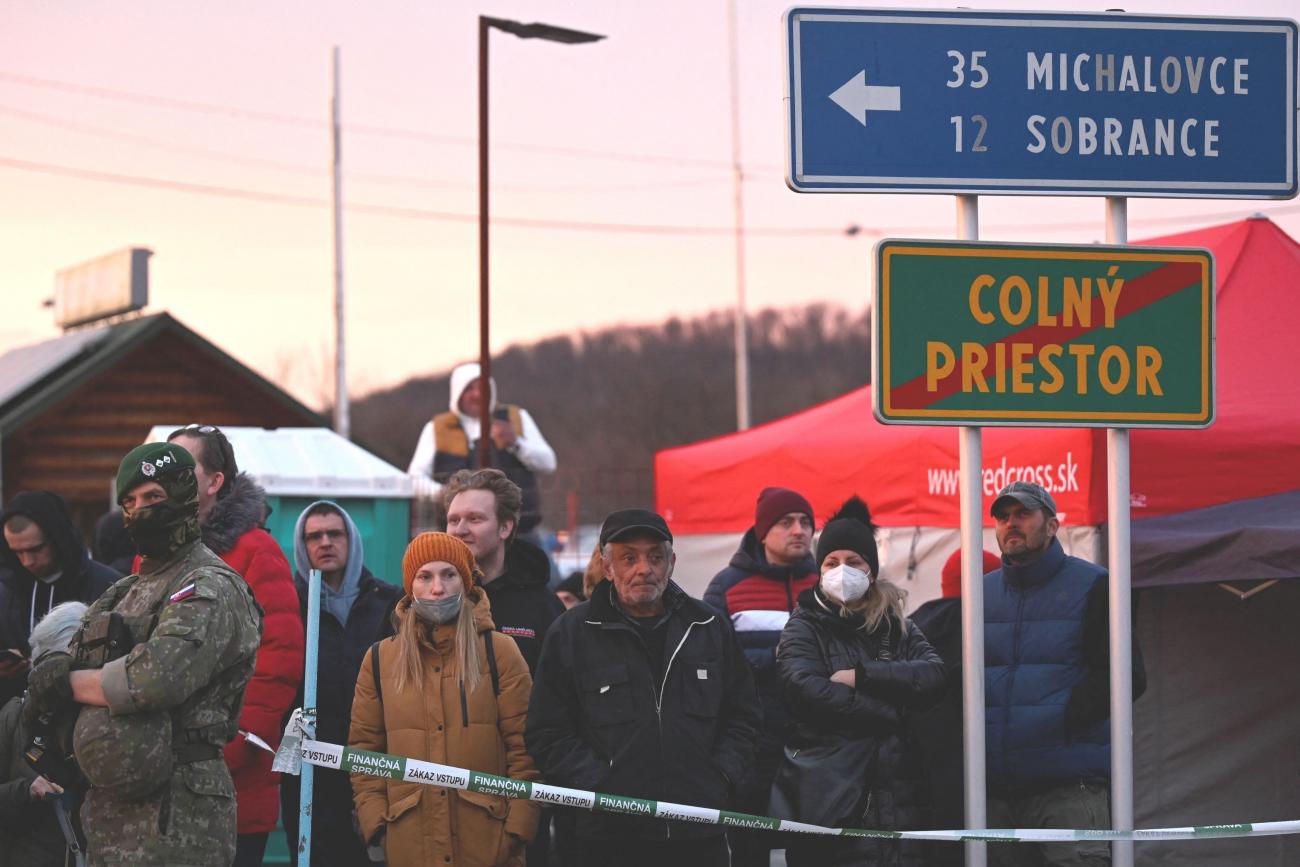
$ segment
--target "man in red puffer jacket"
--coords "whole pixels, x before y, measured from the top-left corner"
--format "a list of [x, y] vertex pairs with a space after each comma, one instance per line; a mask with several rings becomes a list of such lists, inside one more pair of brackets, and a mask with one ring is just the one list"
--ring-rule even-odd
[[[174, 432], [168, 437], [195, 456], [199, 496], [199, 517], [203, 543], [245, 579], [264, 612], [262, 639], [257, 654], [255, 669], [245, 694], [238, 727], [277, 748], [282, 734], [282, 721], [292, 706], [303, 677], [305, 636], [289, 562], [274, 539], [262, 527], [268, 510], [264, 491], [238, 469], [230, 442], [217, 427], [209, 425], [190, 425]], [[237, 851], [232, 867], [254, 867], [261, 864], [269, 832], [276, 827], [279, 809], [279, 774], [271, 772], [272, 755], [240, 736], [225, 745], [225, 758], [236, 788], [238, 832]]]

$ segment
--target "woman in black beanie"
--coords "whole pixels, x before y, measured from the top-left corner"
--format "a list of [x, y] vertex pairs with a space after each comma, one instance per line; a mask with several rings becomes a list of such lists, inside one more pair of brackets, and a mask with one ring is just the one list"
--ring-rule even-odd
[[[909, 713], [929, 707], [942, 697], [945, 678], [943, 663], [916, 627], [902, 615], [907, 591], [879, 577], [879, 558], [869, 511], [863, 500], [853, 496], [826, 524], [815, 548], [821, 577], [817, 585], [799, 596], [798, 605], [784, 629], [777, 652], [777, 666], [795, 722], [772, 793], [772, 816], [834, 827], [904, 830], [928, 827], [919, 757], [904, 725]], [[798, 834], [788, 839], [786, 857], [790, 867], [809, 865], [880, 865], [918, 867], [927, 863], [927, 845], [923, 842]]]

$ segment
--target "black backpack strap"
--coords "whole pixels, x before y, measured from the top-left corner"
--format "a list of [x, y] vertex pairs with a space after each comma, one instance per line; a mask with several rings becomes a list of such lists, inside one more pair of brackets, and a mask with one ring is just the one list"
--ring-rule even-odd
[[482, 634], [484, 639], [486, 655], [493, 687], [494, 695], [499, 697], [500, 693], [500, 681], [491, 631], [484, 631]]
[[380, 641], [376, 641], [371, 645], [370, 656], [373, 681], [379, 703], [382, 705], [383, 700], [382, 693], [382, 683], [380, 675], [380, 668], [379, 651]]

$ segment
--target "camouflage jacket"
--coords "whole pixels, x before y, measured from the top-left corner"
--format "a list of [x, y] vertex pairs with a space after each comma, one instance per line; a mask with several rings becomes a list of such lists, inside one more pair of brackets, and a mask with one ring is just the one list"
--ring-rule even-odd
[[[116, 583], [89, 609], [71, 650], [81, 666], [103, 668], [103, 691], [112, 715], [170, 710], [174, 744], [209, 744], [219, 747], [235, 735], [244, 689], [251, 675], [261, 634], [262, 613], [243, 579], [200, 542], [193, 542], [166, 562], [144, 561], [139, 572]], [[85, 646], [96, 625], [115, 611], [130, 628], [133, 646], [127, 654], [107, 661]]]

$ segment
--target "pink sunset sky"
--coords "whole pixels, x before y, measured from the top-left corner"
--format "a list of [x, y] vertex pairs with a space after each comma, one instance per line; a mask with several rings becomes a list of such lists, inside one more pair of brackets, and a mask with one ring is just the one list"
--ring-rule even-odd
[[[42, 308], [56, 270], [128, 245], [153, 248], [151, 310], [166, 310], [315, 406], [328, 394], [332, 317], [329, 112], [331, 47], [341, 48], [350, 383], [354, 395], [467, 360], [477, 353], [476, 18], [480, 13], [604, 33], [605, 41], [577, 47], [492, 35], [493, 347], [622, 323], [643, 323], [727, 308], [734, 303], [727, 16], [724, 0], [552, 0], [484, 3], [344, 2], [20, 2], [9, 0], [0, 39], [0, 288], [5, 302], [0, 351], [57, 334], [51, 311]], [[951, 196], [797, 195], [784, 186], [783, 0], [739, 0], [742, 142], [750, 310], [831, 301], [856, 309], [869, 302], [871, 244], [881, 235], [952, 238], [955, 209]], [[982, 198], [983, 238], [1083, 243], [1102, 239], [1104, 207], [1100, 198]], [[1287, 201], [1133, 199], [1129, 234], [1135, 239], [1263, 213], [1300, 237], [1300, 203]], [[1295, 0], [1131, 1], [1127, 12], [1294, 17]], [[1101, 11], [1106, 4], [975, 2], [969, 8]], [[912, 0], [878, 7], [953, 8]]]

